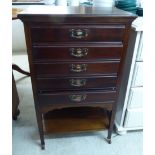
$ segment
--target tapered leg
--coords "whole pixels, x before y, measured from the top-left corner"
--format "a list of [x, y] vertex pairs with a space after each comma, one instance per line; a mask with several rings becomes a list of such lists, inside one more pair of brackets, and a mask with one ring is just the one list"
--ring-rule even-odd
[[112, 135], [114, 123], [115, 113], [116, 108], [115, 110], [116, 107], [114, 107], [114, 109], [110, 112], [111, 114], [109, 118], [110, 120], [110, 121], [108, 132], [107, 141], [110, 145], [112, 142], [111, 137]]
[[107, 115], [109, 119], [109, 125], [110, 127], [110, 123], [112, 112], [112, 110], [107, 110]]
[[36, 109], [36, 113], [38, 126], [39, 132], [41, 143], [41, 147], [44, 151], [45, 147], [44, 137], [43, 124], [43, 119], [42, 121], [43, 117], [42, 119], [42, 114], [43, 113], [39, 112], [39, 108], [37, 106]]

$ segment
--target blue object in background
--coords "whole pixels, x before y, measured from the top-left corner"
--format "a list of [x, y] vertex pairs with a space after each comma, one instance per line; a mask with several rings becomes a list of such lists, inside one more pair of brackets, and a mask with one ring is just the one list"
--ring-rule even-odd
[[116, 1], [115, 2], [115, 6], [120, 9], [131, 12], [135, 14], [137, 13], [137, 4], [136, 0], [118, 0]]

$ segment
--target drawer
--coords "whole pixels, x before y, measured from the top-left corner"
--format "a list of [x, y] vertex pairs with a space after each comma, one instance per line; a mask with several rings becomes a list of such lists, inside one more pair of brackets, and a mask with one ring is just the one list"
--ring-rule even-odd
[[141, 109], [127, 109], [126, 114], [125, 120], [124, 123], [124, 127], [128, 128], [143, 127], [143, 109], [139, 108]]
[[116, 87], [117, 77], [115, 76], [105, 76], [101, 77], [75, 77], [69, 78], [71, 77], [61, 78], [37, 78], [37, 88], [40, 90], [49, 90], [53, 91], [60, 90], [76, 90], [81, 89], [79, 90], [86, 89], [99, 89], [114, 88]]
[[69, 45], [65, 45], [57, 44], [59, 45], [41, 46], [34, 46], [33, 49], [33, 59], [37, 61], [55, 61], [70, 60], [74, 61], [83, 60], [101, 60], [106, 59], [115, 60], [119, 60], [123, 51], [123, 47], [122, 44], [115, 45], [115, 44], [108, 45], [98, 44], [83, 45], [79, 44]]
[[90, 92], [82, 91], [71, 91], [71, 92], [53, 93], [39, 93], [38, 96], [38, 100], [40, 104], [80, 104], [101, 103], [101, 104], [105, 102], [105, 103], [114, 102], [116, 98], [116, 91], [88, 91]]
[[104, 74], [117, 74], [118, 69], [119, 65], [119, 62], [113, 62], [107, 61], [109, 62], [78, 62], [80, 63], [74, 62], [68, 62], [50, 63], [35, 63], [35, 70], [37, 75], [40, 76], [54, 76], [59, 75], [65, 76], [84, 75], [91, 74], [95, 75]]
[[132, 87], [143, 86], [143, 62], [136, 62], [133, 75], [132, 83]]
[[87, 41], [96, 42], [100, 41], [105, 42], [122, 42], [125, 31], [125, 25], [82, 25], [64, 25], [50, 26], [47, 25], [45, 26], [36, 27], [38, 26], [32, 26], [30, 30], [31, 32], [32, 42], [35, 43], [41, 43], [60, 42], [68, 42]]
[[143, 106], [143, 87], [138, 87], [136, 88], [131, 88], [128, 101], [128, 108], [142, 108]]

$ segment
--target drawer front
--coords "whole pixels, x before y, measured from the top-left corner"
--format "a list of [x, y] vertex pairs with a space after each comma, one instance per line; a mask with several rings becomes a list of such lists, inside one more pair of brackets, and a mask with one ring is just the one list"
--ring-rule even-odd
[[116, 82], [117, 78], [116, 76], [114, 77], [106, 76], [108, 77], [75, 77], [69, 78], [71, 77], [63, 78], [37, 78], [37, 86], [39, 90], [49, 90], [53, 91], [60, 90], [74, 90], [91, 89], [98, 89], [115, 88], [116, 86]]
[[86, 92], [81, 92], [75, 91], [77, 92], [72, 91], [71, 92], [61, 93], [46, 93], [38, 94], [39, 103], [42, 104], [85, 104], [94, 103], [114, 102], [116, 98], [116, 91], [104, 91]]
[[136, 88], [131, 88], [128, 101], [128, 108], [142, 108], [143, 106], [143, 87], [138, 87]]
[[127, 109], [125, 120], [124, 125], [124, 127], [128, 128], [143, 127], [143, 109], [139, 108], [141, 109]]
[[143, 86], [143, 62], [136, 62], [133, 75], [132, 83], [132, 87]]
[[69, 62], [63, 63], [64, 62], [60, 63], [35, 63], [35, 70], [37, 75], [40, 76], [53, 76], [60, 75], [65, 76], [70, 75], [68, 76], [80, 75], [84, 75], [91, 74], [95, 75], [102, 74], [117, 74], [118, 69], [119, 65], [119, 62], [95, 62], [97, 63], [82, 62], [76, 63], [78, 62]]
[[93, 26], [89, 25], [82, 26], [84, 25], [76, 26], [72, 25], [66, 26], [65, 25], [61, 26], [57, 25], [58, 26], [51, 26], [31, 27], [31, 33], [32, 41], [33, 43], [37, 43], [41, 42], [42, 43], [59, 42], [82, 41], [92, 41], [97, 42], [95, 41], [116, 42], [122, 42], [125, 30], [125, 25], [100, 25], [102, 26], [97, 25]]
[[59, 44], [61, 45], [46, 46], [48, 47], [41, 46], [37, 46], [33, 47], [33, 59], [39, 61], [53, 61], [60, 60], [58, 61], [67, 60], [77, 61], [80, 60], [96, 60], [96, 59], [100, 60], [104, 59], [119, 60], [123, 51], [123, 47], [120, 45], [111, 45], [111, 47], [108, 45], [106, 45], [110, 47], [104, 47], [101, 45], [97, 45], [96, 47], [96, 44], [87, 46], [89, 45], [84, 46], [76, 45], [63, 45]]

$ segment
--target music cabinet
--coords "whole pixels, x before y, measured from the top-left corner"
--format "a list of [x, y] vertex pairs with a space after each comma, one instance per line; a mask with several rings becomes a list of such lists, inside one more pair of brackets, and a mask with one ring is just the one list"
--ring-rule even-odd
[[27, 48], [31, 77], [36, 113], [42, 148], [43, 150], [45, 146], [44, 139], [44, 114], [54, 109], [58, 109], [68, 107], [80, 107], [84, 106], [93, 107], [100, 107], [110, 109], [108, 133], [107, 141], [111, 144], [111, 138], [116, 110], [118, 97], [120, 94], [120, 86], [122, 79], [124, 62], [127, 60], [126, 56], [131, 25], [132, 21], [137, 17], [130, 13], [114, 8], [90, 7], [72, 7], [50, 6], [32, 6], [18, 15], [18, 18], [22, 20], [24, 24]]

